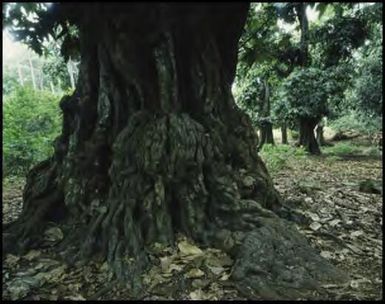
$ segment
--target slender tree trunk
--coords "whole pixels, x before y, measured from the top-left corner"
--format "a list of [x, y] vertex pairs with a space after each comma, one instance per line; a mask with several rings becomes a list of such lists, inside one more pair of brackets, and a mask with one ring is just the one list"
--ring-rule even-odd
[[28, 59], [30, 68], [31, 76], [33, 87], [36, 91], [37, 87], [35, 78], [34, 69], [31, 58], [30, 59], [30, 55], [28, 55]]
[[323, 146], [327, 145], [324, 138], [324, 127], [326, 119], [324, 116], [318, 123], [316, 129], [316, 136], [317, 142], [319, 146]]
[[323, 126], [317, 125], [316, 132], [316, 139], [319, 146], [324, 146], [325, 144], [325, 142], [323, 132]]
[[273, 134], [273, 130], [272, 123], [268, 122], [264, 122], [261, 126], [260, 128], [261, 134], [261, 138], [258, 149], [261, 149], [264, 144], [270, 144], [275, 145]]
[[[18, 220], [6, 228], [4, 250], [22, 250], [39, 244], [40, 236], [48, 221], [57, 222], [66, 237], [58, 249], [71, 260], [84, 259], [96, 254], [107, 261], [119, 279], [132, 280], [134, 289], [140, 282], [140, 275], [149, 263], [147, 251], [156, 243], [173, 245], [176, 232], [181, 232], [207, 246], [216, 246], [230, 253], [235, 259], [233, 277], [238, 286], [249, 287], [250, 298], [260, 293], [268, 298], [293, 298], [312, 295], [315, 282], [333, 281], [341, 277], [335, 268], [319, 256], [292, 225], [277, 215], [283, 212], [281, 200], [263, 163], [256, 152], [257, 143], [250, 119], [236, 107], [231, 92], [237, 61], [237, 46], [247, 14], [248, 5], [241, 3], [210, 4], [122, 3], [89, 3], [76, 6], [78, 14], [85, 14], [79, 20], [82, 58], [77, 88], [73, 95], [63, 97], [60, 106], [63, 112], [62, 135], [56, 139], [55, 155], [31, 169], [27, 177], [22, 214]], [[286, 272], [287, 261], [291, 261], [290, 271]]]
[[285, 121], [283, 124], [282, 122], [281, 128], [282, 144], [288, 144], [287, 130], [287, 126]]
[[269, 85], [266, 79], [263, 79], [264, 93], [264, 102], [262, 108], [261, 114], [262, 114], [264, 118], [262, 122], [260, 127], [261, 133], [261, 141], [260, 141], [258, 149], [260, 150], [265, 143], [274, 145], [273, 128], [273, 126], [270, 120], [271, 105], [270, 104], [270, 94]]
[[24, 86], [23, 76], [22, 75], [20, 63], [17, 64], [17, 65], [19, 80], [20, 85], [23, 86]]
[[[308, 21], [306, 13], [307, 4], [303, 2], [297, 4], [297, 15], [299, 20], [301, 31], [300, 43], [301, 55], [301, 66], [305, 68], [310, 65], [309, 46], [309, 28]], [[321, 153], [319, 146], [314, 135], [314, 129], [318, 121], [312, 119], [308, 119], [300, 118], [299, 141], [299, 145], [304, 146], [309, 153], [317, 155]]]
[[40, 89], [43, 90], [44, 90], [44, 75], [41, 73], [39, 78], [40, 82], [39, 81], [40, 85]]
[[71, 88], [74, 89], [75, 89], [75, 81], [74, 74], [73, 63], [70, 58], [67, 63], [67, 69], [70, 79]]
[[301, 120], [300, 118], [299, 140], [299, 145], [305, 147], [305, 150], [312, 154], [313, 154], [317, 155], [322, 153], [321, 152], [318, 144], [314, 134], [314, 129], [317, 125], [318, 119], [306, 119], [302, 118]]
[[301, 67], [305, 67], [309, 66], [310, 62], [309, 52], [308, 47], [309, 49], [309, 28], [308, 21], [306, 13], [307, 4], [303, 2], [297, 4], [297, 15], [299, 20], [301, 31], [300, 41], [301, 57]]
[[50, 87], [53, 94], [55, 93], [55, 91], [54, 86], [52, 81], [48, 82], [50, 83]]

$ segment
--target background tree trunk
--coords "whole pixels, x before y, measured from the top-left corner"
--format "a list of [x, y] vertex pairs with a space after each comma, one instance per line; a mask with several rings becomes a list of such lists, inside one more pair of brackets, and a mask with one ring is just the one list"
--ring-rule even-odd
[[52, 81], [50, 80], [49, 82], [51, 90], [52, 93], [55, 94], [55, 91], [54, 86]]
[[281, 128], [282, 144], [288, 144], [287, 130], [287, 126], [285, 121], [283, 124], [282, 122]]
[[[307, 3], [298, 3], [296, 7], [298, 20], [299, 20], [301, 31], [300, 43], [301, 57], [301, 65], [304, 69], [310, 65], [309, 46], [309, 28], [308, 19], [306, 13]], [[300, 118], [299, 139], [299, 145], [305, 146], [305, 150], [312, 154], [316, 155], [321, 154], [321, 152], [315, 137], [314, 134], [314, 129], [318, 121], [313, 119]]]
[[33, 87], [36, 91], [37, 87], [35, 78], [34, 69], [30, 55], [31, 54], [28, 54], [28, 58], [30, 70], [31, 76]]
[[318, 119], [310, 119], [302, 118], [301, 120], [300, 118], [299, 139], [299, 145], [304, 147], [306, 151], [307, 151], [312, 154], [318, 155], [322, 153], [321, 152], [314, 134], [314, 129], [317, 125]]
[[305, 3], [298, 3], [296, 7], [297, 9], [297, 14], [300, 25], [301, 31], [300, 43], [301, 57], [301, 67], [305, 67], [309, 66], [310, 62], [309, 51], [308, 52], [309, 46], [309, 28], [308, 19], [306, 13], [307, 4]]
[[321, 118], [317, 125], [316, 130], [316, 136], [317, 142], [319, 146], [324, 146], [328, 144], [325, 142], [324, 135], [323, 130], [324, 132], [324, 127], [326, 119], [324, 116], [323, 118]]
[[324, 139], [323, 130], [323, 126], [317, 125], [316, 132], [316, 139], [319, 146], [324, 146], [326, 144]]
[[18, 76], [19, 82], [21, 86], [24, 86], [23, 75], [22, 77], [21, 67], [20, 63], [17, 64], [18, 72]]
[[270, 115], [271, 108], [270, 101], [270, 93], [268, 81], [264, 78], [262, 82], [263, 83], [264, 91], [264, 96], [261, 114], [263, 117], [262, 119], [260, 128], [261, 132], [261, 141], [260, 139], [258, 150], [260, 150], [265, 143], [274, 145], [273, 128], [273, 126], [270, 120], [271, 120]]
[[258, 149], [261, 149], [264, 144], [270, 144], [275, 145], [273, 134], [273, 128], [272, 123], [268, 122], [263, 122], [260, 128], [261, 132], [261, 138]]
[[67, 65], [67, 70], [69, 75], [71, 87], [73, 89], [75, 89], [75, 85], [74, 68], [74, 64], [71, 59], [71, 57], [68, 61], [66, 67]]
[[[311, 293], [315, 287], [309, 288], [309, 281], [333, 281], [339, 273], [315, 252], [289, 222], [278, 217], [274, 212], [282, 212], [281, 200], [263, 163], [256, 153], [257, 143], [250, 119], [236, 107], [231, 91], [237, 60], [237, 44], [247, 15], [248, 5], [243, 3], [203, 4], [130, 3], [78, 4], [81, 48], [81, 63], [76, 91], [73, 95], [63, 97], [60, 104], [63, 114], [62, 134], [57, 138], [53, 157], [41, 163], [29, 172], [24, 193], [23, 212], [18, 220], [6, 228], [4, 250], [22, 250], [37, 245], [48, 220], [59, 224], [66, 238], [57, 249], [72, 261], [96, 255], [108, 261], [118, 278], [131, 281], [134, 288], [140, 284], [140, 274], [148, 264], [147, 252], [155, 242], [173, 245], [175, 232], [181, 232], [207, 246], [216, 246], [231, 253], [237, 262], [234, 266], [234, 280], [258, 293], [268, 290], [273, 297], [289, 298]], [[280, 272], [288, 260], [296, 261], [289, 274]], [[290, 282], [296, 279], [296, 291], [288, 292]], [[257, 271], [262, 268], [273, 269], [273, 275], [266, 276], [267, 270]]]

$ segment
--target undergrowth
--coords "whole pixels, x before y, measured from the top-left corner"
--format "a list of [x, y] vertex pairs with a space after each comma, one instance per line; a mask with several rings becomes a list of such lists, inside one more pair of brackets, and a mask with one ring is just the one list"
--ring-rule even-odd
[[303, 148], [299, 147], [295, 147], [288, 145], [278, 145], [264, 144], [260, 152], [261, 157], [265, 163], [270, 174], [274, 175], [276, 173], [283, 169], [287, 166], [289, 160], [296, 159], [302, 159], [309, 154]]

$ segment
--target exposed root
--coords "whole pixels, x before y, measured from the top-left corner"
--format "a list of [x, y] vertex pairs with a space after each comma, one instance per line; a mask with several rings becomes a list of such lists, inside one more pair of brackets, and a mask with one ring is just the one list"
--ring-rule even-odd
[[[141, 289], [140, 275], [146, 268], [149, 262], [146, 252], [155, 243], [174, 245], [175, 232], [181, 232], [205, 245], [216, 246], [232, 254], [236, 259], [233, 276], [240, 286], [247, 286], [266, 299], [302, 297], [318, 287], [320, 283], [338, 277], [338, 272], [325, 260], [316, 254], [299, 233], [275, 213], [280, 205], [280, 200], [272, 186], [265, 167], [257, 158], [249, 162], [249, 166], [241, 166], [247, 161], [240, 159], [226, 164], [227, 144], [220, 141], [216, 135], [221, 129], [209, 130], [186, 114], [172, 114], [156, 116], [147, 112], [137, 112], [113, 143], [113, 160], [108, 173], [109, 191], [103, 195], [89, 194], [90, 185], [80, 171], [61, 172], [61, 176], [74, 174], [64, 185], [66, 196], [60, 195], [56, 181], [57, 169], [49, 160], [31, 173], [26, 191], [25, 209], [21, 218], [19, 235], [29, 244], [30, 234], [42, 229], [37, 223], [51, 213], [54, 206], [64, 202], [72, 217], [67, 217], [64, 227], [67, 237], [58, 248], [66, 250], [72, 261], [85, 260], [96, 252], [101, 259], [107, 259], [118, 279], [131, 283], [134, 294]], [[244, 139], [240, 137], [231, 143], [242, 143]], [[235, 148], [234, 152], [247, 158], [251, 155], [239, 153]], [[39, 206], [39, 210], [33, 210], [31, 206]], [[31, 215], [33, 220], [24, 222]], [[65, 164], [61, 170], [66, 170]]]
[[17, 221], [6, 226], [6, 231], [3, 235], [3, 252], [12, 252], [16, 251], [23, 252], [29, 247], [37, 246], [45, 225], [49, 221], [60, 221], [65, 214], [63, 195], [58, 189], [56, 182], [56, 166], [51, 158], [40, 163], [31, 170], [27, 177], [27, 185], [23, 193], [24, 202], [23, 211]]
[[233, 268], [232, 278], [237, 281], [238, 286], [242, 286], [244, 290], [248, 290], [248, 297], [252, 298], [258, 295], [265, 299], [305, 299], [314, 298], [314, 291], [321, 291], [322, 284], [347, 280], [347, 277], [316, 252], [308, 243], [305, 237], [300, 234], [292, 225], [292, 224], [281, 219], [267, 218], [260, 218], [261, 227], [255, 229], [248, 233], [237, 253], [236, 262]]

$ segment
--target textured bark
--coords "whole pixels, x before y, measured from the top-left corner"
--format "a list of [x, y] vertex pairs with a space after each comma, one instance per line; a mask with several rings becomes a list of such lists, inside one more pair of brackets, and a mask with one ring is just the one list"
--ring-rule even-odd
[[314, 130], [318, 122], [318, 119], [308, 119], [302, 118], [301, 120], [300, 118], [299, 140], [299, 145], [305, 147], [305, 150], [312, 154], [318, 155], [322, 153], [321, 152], [318, 144], [314, 134]]
[[[89, 4], [79, 21], [82, 58], [77, 89], [73, 95], [64, 97], [60, 104], [63, 114], [62, 135], [56, 139], [54, 157], [36, 166], [29, 174], [24, 195], [23, 211], [20, 218], [6, 229], [4, 241], [6, 250], [22, 250], [39, 245], [40, 236], [48, 221], [57, 222], [64, 232], [65, 238], [58, 248], [72, 261], [88, 258], [95, 255], [107, 260], [119, 278], [132, 281], [134, 288], [140, 285], [140, 274], [148, 265], [147, 252], [155, 242], [173, 244], [175, 232], [182, 232], [204, 245], [216, 246], [231, 253], [237, 261], [234, 270], [239, 286], [248, 286], [260, 293], [267, 289], [279, 297], [285, 297], [285, 289], [294, 287], [274, 275], [267, 280], [264, 289], [259, 285], [266, 280], [266, 273], [257, 271], [274, 262], [264, 263], [262, 257], [273, 257], [279, 268], [296, 255], [296, 248], [303, 248], [302, 254], [296, 257], [293, 273], [298, 277], [288, 276], [287, 280], [297, 279], [295, 295], [311, 293], [315, 286], [306, 286], [307, 277], [312, 276], [318, 283], [318, 273], [324, 273], [322, 281], [334, 281], [339, 273], [315, 252], [289, 223], [276, 215], [286, 212], [263, 163], [257, 154], [257, 143], [250, 119], [237, 108], [231, 94], [231, 86], [235, 73], [238, 40], [247, 14], [248, 5], [242, 4], [128, 4]], [[260, 235], [270, 251], [262, 251], [258, 244]], [[251, 260], [253, 247], [258, 258]], [[273, 254], [276, 247], [281, 249], [279, 255]], [[270, 246], [271, 241], [279, 245]]]

